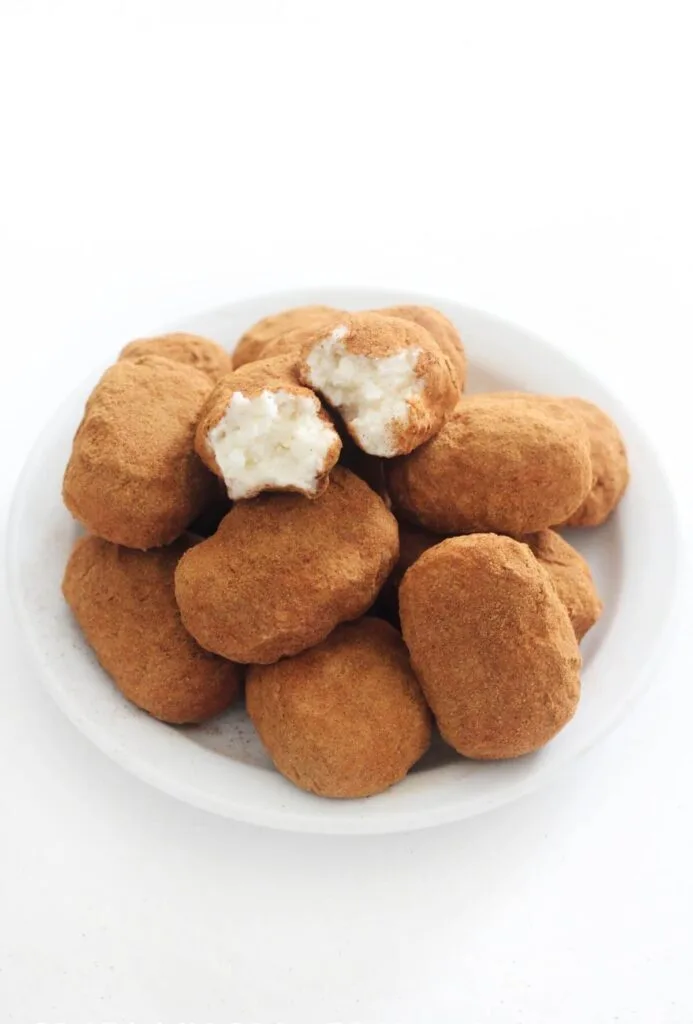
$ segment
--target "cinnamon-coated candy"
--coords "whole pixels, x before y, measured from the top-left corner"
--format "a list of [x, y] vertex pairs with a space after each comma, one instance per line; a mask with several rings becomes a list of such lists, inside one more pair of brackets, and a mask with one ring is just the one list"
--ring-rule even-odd
[[242, 672], [237, 665], [204, 651], [183, 627], [174, 594], [174, 570], [186, 544], [180, 541], [166, 548], [143, 552], [120, 547], [95, 537], [84, 537], [76, 543], [66, 568], [63, 583], [63, 593], [85, 637], [103, 667], [126, 698], [162, 721], [178, 724], [199, 722], [221, 712], [238, 698]]
[[553, 530], [546, 530], [527, 537], [519, 538], [528, 544], [535, 556], [548, 573], [562, 602], [567, 610], [577, 638], [579, 641], [600, 618], [603, 606], [596, 589], [588, 563], [577, 550]]
[[204, 373], [214, 382], [232, 371], [231, 356], [226, 350], [216, 343], [204, 337], [184, 332], [176, 332], [154, 337], [138, 339], [125, 346], [120, 354], [119, 359], [130, 359], [142, 356], [155, 355], [164, 357], [191, 367]]
[[408, 320], [369, 312], [344, 315], [321, 329], [305, 344], [298, 370], [300, 381], [320, 394], [328, 404], [340, 414], [349, 433], [358, 446], [370, 455], [389, 458], [410, 452], [430, 438], [439, 430], [459, 397], [457, 377], [450, 362], [427, 330]]
[[540, 396], [498, 393], [464, 396], [436, 436], [408, 456], [386, 463], [387, 486], [395, 509], [419, 526], [443, 534], [459, 534], [474, 530], [514, 534], [530, 533], [564, 522], [584, 500], [593, 482], [589, 440], [582, 420], [560, 400], [553, 401]]
[[120, 360], [106, 371], [88, 398], [82, 420], [76, 433], [63, 483], [63, 498], [68, 509], [89, 531], [112, 542], [133, 548], [146, 549], [172, 543], [215, 497], [216, 481], [193, 449], [196, 425], [212, 384], [208, 376], [188, 366], [155, 355]]
[[553, 738], [574, 714], [579, 699], [581, 658], [571, 621], [549, 577], [527, 545], [509, 538], [486, 533], [448, 539], [422, 554], [405, 575], [399, 590], [402, 631], [419, 681], [444, 739], [463, 756], [479, 759], [512, 758], [536, 750]]
[[585, 424], [589, 437], [593, 479], [590, 491], [582, 503], [567, 519], [566, 526], [596, 526], [604, 523], [620, 502], [628, 484], [630, 475], [625, 443], [615, 422], [602, 410], [594, 404], [580, 398], [574, 397], [562, 400]]
[[368, 796], [383, 791], [402, 779], [429, 746], [431, 733], [430, 715], [409, 662], [408, 652], [398, 632], [380, 619], [368, 618], [339, 626], [317, 646], [269, 666], [254, 666], [249, 669], [246, 690], [246, 708], [276, 768], [300, 788], [328, 797], [349, 798]]
[[176, 572], [176, 594], [184, 624], [203, 647], [237, 662], [266, 664], [301, 651], [323, 640], [339, 623], [362, 616], [372, 604], [398, 556], [397, 523], [380, 498], [358, 477], [338, 465], [332, 472], [329, 488], [313, 501], [295, 494], [272, 494], [237, 503], [221, 523], [216, 533], [183, 555]]

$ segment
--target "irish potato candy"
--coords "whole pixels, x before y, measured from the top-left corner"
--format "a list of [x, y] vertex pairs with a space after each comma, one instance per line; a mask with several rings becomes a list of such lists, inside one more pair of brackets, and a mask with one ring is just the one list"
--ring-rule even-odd
[[426, 750], [430, 741], [430, 716], [399, 633], [385, 621], [366, 617], [357, 622], [339, 625], [322, 643], [292, 658], [285, 658], [272, 665], [252, 667], [248, 673], [246, 699], [248, 712], [277, 768], [299, 787], [327, 797], [361, 797], [382, 791], [401, 779]]
[[580, 696], [580, 642], [603, 610], [588, 563], [554, 528], [600, 526], [617, 507], [629, 480], [624, 438], [608, 415], [587, 400], [511, 392], [466, 395], [466, 354], [456, 326], [435, 308], [405, 304], [373, 311], [350, 312], [326, 306], [298, 307], [269, 316], [246, 329], [233, 355], [210, 339], [180, 332], [132, 341], [103, 375], [87, 401], [63, 480], [64, 504], [87, 531], [72, 550], [63, 581], [64, 596], [91, 648], [120, 691], [133, 703], [168, 724], [198, 723], [227, 709], [238, 697], [245, 674], [247, 711], [276, 768], [299, 788], [325, 797], [360, 798], [382, 792], [402, 779], [429, 747], [433, 718], [446, 742], [465, 758], [509, 759], [539, 750], [573, 718]]
[[238, 696], [241, 676], [239, 666], [202, 650], [183, 627], [174, 594], [174, 569], [187, 544], [181, 540], [168, 547], [145, 552], [120, 547], [95, 537], [85, 537], [77, 542], [66, 568], [63, 584], [64, 596], [83, 632], [101, 664], [124, 695], [135, 704], [161, 720], [175, 724], [199, 722], [227, 708]]
[[342, 467], [335, 467], [327, 490], [313, 501], [301, 495], [273, 494], [237, 503], [221, 523], [216, 534], [186, 552], [176, 569], [176, 596], [186, 628], [204, 648], [241, 663], [268, 664], [311, 647], [325, 638], [339, 623], [360, 617], [370, 608], [396, 560], [398, 551], [397, 522], [381, 500], [361, 479]]
[[412, 663], [444, 739], [461, 754], [476, 759], [502, 759], [532, 752], [547, 743], [573, 716], [579, 699], [581, 658], [571, 621], [550, 579], [526, 544], [487, 533], [449, 539], [424, 553], [406, 573], [399, 592], [402, 629]]
[[107, 370], [90, 395], [74, 440], [63, 483], [63, 499], [70, 512], [91, 532], [114, 543], [142, 550], [170, 543], [202, 512], [216, 494], [216, 480], [198, 458], [193, 446], [196, 425], [206, 399], [213, 386], [210, 377], [193, 368], [157, 355], [122, 359]]
[[465, 533], [472, 530], [514, 534], [532, 533], [564, 522], [588, 494], [592, 480], [589, 438], [583, 421], [563, 403], [525, 394], [464, 396], [437, 435], [408, 456], [386, 463], [388, 485], [394, 507], [406, 518], [434, 532], [445, 534]]

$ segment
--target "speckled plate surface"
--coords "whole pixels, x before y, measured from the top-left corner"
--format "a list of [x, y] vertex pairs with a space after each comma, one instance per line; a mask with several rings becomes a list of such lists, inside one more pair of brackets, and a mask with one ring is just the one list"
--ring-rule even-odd
[[600, 529], [566, 534], [589, 560], [607, 610], [584, 642], [583, 697], [576, 717], [544, 751], [509, 762], [489, 763], [463, 761], [438, 742], [405, 781], [384, 794], [358, 801], [325, 800], [299, 791], [274, 771], [242, 709], [236, 708], [202, 726], [179, 728], [164, 725], [130, 705], [113, 686], [86, 645], [61, 596], [60, 581], [77, 529], [60, 500], [61, 479], [75, 429], [95, 376], [70, 395], [42, 433], [18, 481], [9, 528], [8, 569], [12, 597], [24, 635], [47, 688], [73, 723], [107, 754], [137, 776], [184, 801], [234, 819], [287, 830], [329, 833], [380, 833], [427, 827], [479, 814], [533, 790], [606, 734], [625, 714], [650, 677], [673, 608], [679, 533], [670, 491], [655, 452], [627, 410], [575, 361], [524, 330], [452, 301], [408, 293], [369, 289], [319, 289], [264, 295], [215, 310], [165, 328], [191, 330], [231, 347], [251, 322], [288, 306], [321, 303], [358, 310], [408, 302], [437, 306], [456, 323], [464, 339], [470, 363], [468, 391], [510, 388], [579, 395], [598, 403], [618, 421], [628, 445], [633, 477], [628, 493], [611, 521]]

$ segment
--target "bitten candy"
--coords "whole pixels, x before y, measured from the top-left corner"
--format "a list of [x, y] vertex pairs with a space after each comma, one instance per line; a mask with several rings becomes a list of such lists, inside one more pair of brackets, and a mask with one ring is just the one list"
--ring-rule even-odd
[[336, 323], [317, 331], [306, 345], [297, 371], [302, 382], [322, 395], [328, 404], [339, 412], [351, 437], [367, 454], [388, 458], [410, 452], [430, 438], [439, 430], [459, 397], [457, 378], [450, 362], [428, 332], [417, 324], [401, 318], [380, 316], [377, 312], [343, 315]]
[[250, 498], [266, 490], [293, 491], [314, 497], [327, 487], [329, 472], [337, 461], [343, 444], [330, 418], [313, 392], [300, 385], [287, 360], [277, 358], [250, 363], [218, 382], [203, 408], [196, 432], [195, 446], [198, 454], [209, 469], [224, 480], [229, 496], [235, 500]]

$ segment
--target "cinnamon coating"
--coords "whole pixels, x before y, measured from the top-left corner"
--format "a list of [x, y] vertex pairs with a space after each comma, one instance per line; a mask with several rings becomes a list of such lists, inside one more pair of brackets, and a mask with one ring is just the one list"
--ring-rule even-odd
[[546, 744], [573, 717], [579, 698], [581, 657], [569, 616], [546, 572], [524, 543], [489, 533], [448, 539], [423, 554], [407, 572], [400, 587], [400, 611], [403, 633], [416, 673], [444, 739], [462, 755], [478, 759], [504, 759], [528, 753]]
[[145, 550], [173, 542], [204, 509], [215, 496], [215, 480], [195, 453], [193, 444], [197, 421], [212, 386], [210, 379], [199, 371], [156, 355], [120, 360], [106, 371], [87, 400], [83, 418], [77, 430], [63, 483], [63, 498], [68, 510], [91, 532], [117, 544]]
[[63, 593], [85, 637], [103, 667], [126, 698], [161, 721], [177, 724], [200, 722], [222, 711], [237, 699], [242, 672], [238, 666], [204, 651], [183, 627], [174, 594], [174, 570], [186, 546], [181, 540], [166, 548], [143, 552], [120, 547], [93, 536], [80, 539], [74, 547], [66, 568], [63, 583]]
[[578, 641], [597, 623], [603, 611], [603, 605], [596, 589], [588, 563], [567, 541], [553, 530], [545, 530], [536, 534], [521, 538], [528, 545], [539, 562], [547, 571], [555, 587], [559, 597], [567, 610]]
[[176, 572], [176, 595], [184, 624], [203, 647], [238, 662], [267, 664], [310, 647], [324, 639], [339, 623], [360, 617], [371, 606], [398, 556], [397, 522], [377, 495], [358, 477], [338, 465], [332, 472], [329, 488], [315, 500], [288, 494], [265, 495], [236, 504], [221, 523], [216, 533], [183, 555]]
[[565, 521], [584, 500], [593, 482], [589, 442], [584, 424], [564, 403], [539, 396], [502, 393], [463, 396], [453, 413], [434, 438], [408, 456], [386, 463], [387, 486], [395, 509], [415, 523], [440, 534], [461, 534], [472, 530], [514, 534], [531, 533]]
[[565, 403], [585, 424], [589, 437], [593, 479], [591, 489], [579, 508], [572, 512], [566, 521], [568, 526], [597, 526], [605, 522], [617, 506], [627, 488], [630, 474], [625, 444], [617, 425], [605, 412], [592, 403], [576, 397], [562, 399]]
[[217, 343], [200, 336], [183, 332], [175, 332], [155, 337], [138, 339], [125, 346], [120, 354], [119, 359], [128, 359], [151, 355], [161, 356], [194, 368], [205, 374], [214, 382], [232, 371], [231, 355]]
[[380, 619], [368, 618], [338, 626], [320, 645], [269, 666], [254, 666], [249, 669], [246, 690], [246, 708], [277, 769], [299, 787], [325, 797], [344, 798], [366, 797], [385, 790], [403, 778], [429, 746], [431, 733], [430, 715], [409, 662], [408, 652], [398, 632]]

